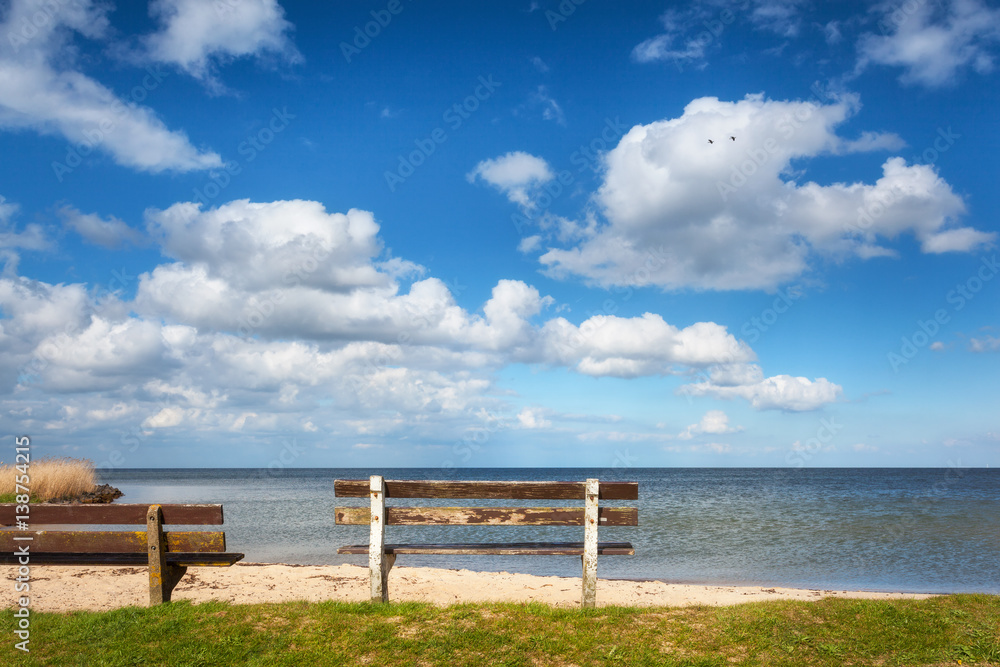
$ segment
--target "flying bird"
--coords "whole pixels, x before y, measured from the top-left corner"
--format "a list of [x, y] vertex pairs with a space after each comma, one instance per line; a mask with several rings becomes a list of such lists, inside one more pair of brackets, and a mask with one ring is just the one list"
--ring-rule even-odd
[[713, 140], [709, 139], [708, 142], [710, 144], [714, 144]]
[[730, 136], [729, 138], [733, 141], [737, 140], [736, 139], [735, 136]]

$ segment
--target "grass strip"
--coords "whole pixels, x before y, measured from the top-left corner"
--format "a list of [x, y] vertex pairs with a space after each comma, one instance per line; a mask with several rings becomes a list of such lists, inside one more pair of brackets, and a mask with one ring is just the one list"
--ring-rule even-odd
[[14, 650], [14, 619], [10, 610], [0, 612], [0, 633], [10, 645], [0, 651], [0, 664], [72, 666], [199, 665], [450, 665], [675, 665], [682, 666], [785, 665], [798, 667], [816, 665], [1000, 665], [1000, 596], [959, 595], [920, 600], [872, 600], [768, 601], [725, 607], [561, 609], [539, 604], [463, 604], [441, 607], [420, 603], [373, 604], [332, 602], [243, 605], [177, 602], [153, 608], [128, 608], [102, 613], [32, 613], [30, 655]]

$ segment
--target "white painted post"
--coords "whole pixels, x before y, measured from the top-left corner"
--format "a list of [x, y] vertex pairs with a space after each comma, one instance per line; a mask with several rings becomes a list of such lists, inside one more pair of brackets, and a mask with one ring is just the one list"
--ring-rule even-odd
[[[382, 476], [374, 475], [370, 477], [370, 497], [371, 501], [370, 520], [370, 536], [369, 557], [371, 598], [372, 602], [388, 602], [387, 582], [388, 572], [392, 565], [389, 558], [385, 557], [384, 551], [385, 537], [385, 485]], [[390, 559], [394, 561], [394, 556]]]
[[599, 483], [598, 479], [587, 479], [585, 490], [585, 513], [584, 518], [585, 528], [584, 551], [582, 558], [583, 565], [582, 588], [582, 608], [595, 607], [596, 603], [597, 571], [598, 517], [598, 505]]

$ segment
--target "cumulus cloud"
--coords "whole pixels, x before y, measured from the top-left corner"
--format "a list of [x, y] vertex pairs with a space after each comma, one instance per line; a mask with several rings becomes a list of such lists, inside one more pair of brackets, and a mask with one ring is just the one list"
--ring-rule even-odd
[[699, 322], [682, 329], [668, 323], [658, 314], [646, 313], [640, 317], [624, 318], [607, 315], [594, 315], [577, 326], [560, 317], [550, 320], [542, 327], [538, 361], [575, 367], [579, 373], [596, 376], [631, 377], [672, 374], [680, 368], [704, 368], [725, 360], [750, 361], [756, 358], [754, 352], [743, 342], [739, 341], [722, 326], [711, 322]]
[[542, 429], [551, 427], [552, 422], [544, 417], [544, 411], [537, 408], [528, 408], [526, 407], [519, 412], [517, 416], [518, 423], [522, 428], [529, 429]]
[[757, 410], [811, 411], [838, 400], [842, 392], [842, 387], [823, 378], [812, 379], [782, 375], [765, 378], [759, 366], [734, 364], [710, 369], [707, 379], [680, 387], [680, 393], [692, 396], [709, 396], [723, 399], [744, 398]]
[[907, 233], [917, 237], [924, 252], [969, 251], [991, 242], [996, 235], [958, 225], [965, 203], [930, 165], [909, 165], [900, 157], [887, 158], [878, 181], [822, 184], [812, 181], [800, 182], [802, 159], [898, 146], [902, 143], [895, 135], [869, 131], [856, 138], [841, 137], [835, 130], [860, 108], [858, 97], [844, 96], [828, 101], [774, 101], [756, 93], [734, 103], [707, 96], [690, 102], [680, 117], [633, 127], [605, 157], [604, 180], [594, 198], [605, 220], [585, 228], [581, 240], [563, 247], [550, 235], [548, 249], [539, 259], [551, 276], [577, 275], [602, 286], [654, 284], [666, 289], [773, 289], [806, 273], [816, 257], [865, 259], [894, 253], [885, 243]]
[[[419, 277], [421, 268], [384, 253], [373, 214], [365, 211], [329, 212], [318, 202], [284, 201], [261, 203], [239, 200], [206, 210], [188, 202], [146, 212], [147, 227], [167, 261], [139, 277], [135, 298], [125, 301], [117, 294], [98, 295], [81, 284], [55, 285], [14, 275], [0, 278], [0, 422], [22, 429], [78, 430], [118, 428], [143, 432], [238, 434], [242, 431], [344, 436], [370, 442], [387, 436], [438, 439], [460, 435], [464, 429], [553, 428], [555, 420], [573, 421], [540, 406], [514, 408], [497, 385], [496, 372], [514, 363], [566, 369], [592, 377], [689, 376], [694, 371], [706, 371], [712, 383], [690, 385], [692, 393], [743, 397], [760, 407], [822, 405], [822, 399], [801, 388], [795, 403], [792, 389], [767, 390], [785, 376], [764, 380], [753, 351], [719, 324], [701, 321], [679, 327], [650, 312], [638, 317], [594, 315], [577, 324], [547, 313], [556, 301], [520, 280], [499, 280], [479, 310], [462, 308], [443, 280]], [[727, 433], [726, 419], [710, 412], [690, 433]], [[802, 385], [826, 383], [792, 378]]]
[[876, 64], [903, 68], [902, 83], [938, 87], [954, 83], [962, 70], [970, 68], [981, 74], [992, 72], [994, 65], [994, 50], [1000, 39], [1000, 9], [989, 8], [980, 0], [951, 0], [943, 3], [918, 2], [899, 5], [887, 3], [881, 6], [882, 14], [879, 24], [881, 34], [867, 33], [860, 38], [858, 44], [859, 61], [857, 70], [862, 70], [870, 64]]
[[729, 419], [725, 412], [720, 410], [707, 411], [698, 423], [689, 425], [685, 430], [678, 434], [678, 438], [683, 439], [690, 439], [698, 435], [705, 434], [717, 435], [734, 433], [743, 430], [742, 427], [731, 427], [729, 424]]
[[128, 244], [137, 245], [143, 244], [146, 240], [145, 234], [129, 226], [121, 220], [112, 216], [106, 219], [94, 214], [85, 214], [70, 206], [64, 206], [59, 210], [59, 214], [66, 226], [72, 229], [88, 242], [108, 248], [118, 248]]
[[18, 250], [44, 250], [49, 248], [51, 244], [42, 227], [37, 224], [28, 224], [21, 232], [15, 227], [14, 218], [19, 207], [12, 203], [7, 203], [4, 197], [0, 194], [0, 262], [4, 262], [4, 274], [15, 275], [20, 257]]
[[521, 151], [513, 151], [497, 158], [484, 160], [477, 164], [475, 168], [467, 174], [467, 179], [471, 184], [480, 179], [502, 192], [514, 203], [527, 208], [532, 208], [532, 195], [538, 186], [554, 179], [554, 174], [545, 160]]
[[150, 14], [160, 22], [160, 30], [146, 37], [145, 44], [149, 58], [155, 61], [175, 65], [194, 77], [217, 86], [213, 73], [216, 63], [242, 57], [276, 54], [291, 63], [303, 60], [288, 35], [294, 27], [284, 18], [284, 11], [276, 0], [220, 0], [213, 2], [198, 0], [154, 0], [150, 5]]
[[[0, 129], [29, 129], [41, 134], [62, 136], [71, 143], [99, 149], [109, 154], [118, 164], [149, 172], [198, 170], [222, 166], [217, 153], [196, 149], [183, 132], [169, 130], [150, 108], [123, 102], [109, 89], [75, 69], [71, 39], [75, 33], [90, 39], [105, 40], [109, 34], [108, 5], [87, 0], [69, 3], [53, 3], [40, 0], [12, 0], [0, 28], [5, 38], [0, 41]], [[162, 74], [151, 71], [146, 78], [150, 86], [158, 85]]]

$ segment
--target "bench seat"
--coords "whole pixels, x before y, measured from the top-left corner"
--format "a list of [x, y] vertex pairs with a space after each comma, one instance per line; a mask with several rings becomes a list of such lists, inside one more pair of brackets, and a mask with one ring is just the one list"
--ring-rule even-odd
[[[553, 555], [582, 556], [585, 552], [584, 542], [570, 543], [479, 543], [457, 544], [384, 544], [383, 553], [392, 555], [401, 554], [482, 555]], [[634, 548], [630, 542], [598, 542], [597, 553], [601, 555], [634, 555]], [[369, 551], [369, 544], [342, 547], [338, 549], [338, 554], [368, 555]]]

